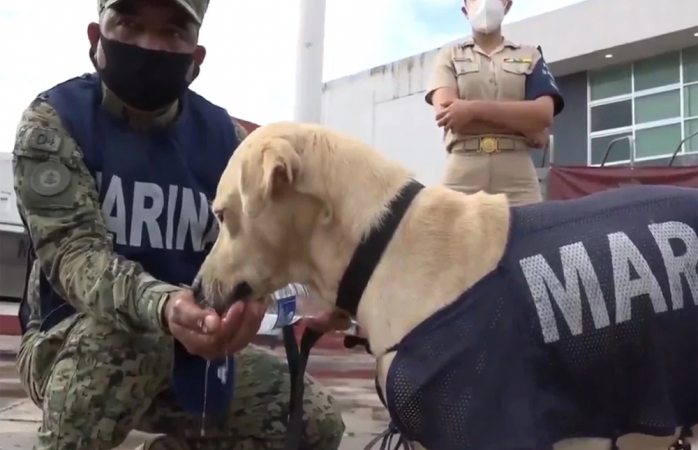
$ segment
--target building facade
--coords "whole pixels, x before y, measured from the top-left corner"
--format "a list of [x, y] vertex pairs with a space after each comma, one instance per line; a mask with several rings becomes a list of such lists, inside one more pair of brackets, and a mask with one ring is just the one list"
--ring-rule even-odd
[[[566, 108], [556, 119], [553, 129], [553, 163], [568, 165], [599, 165], [602, 161], [608, 145], [614, 141], [605, 164], [667, 165], [676, 147], [681, 147], [674, 165], [698, 164], [698, 136], [687, 140], [691, 134], [698, 132], [698, 0], [671, 0], [660, 5], [652, 0], [585, 0], [577, 4], [504, 26], [503, 33], [512, 41], [541, 47], [545, 58], [556, 78], [566, 101]], [[323, 97], [323, 123], [353, 134], [407, 165], [423, 181], [429, 183], [440, 182], [446, 156], [441, 144], [442, 132], [436, 125], [432, 108], [424, 102], [424, 96], [437, 48], [427, 52], [347, 77], [325, 83]], [[541, 152], [533, 152], [534, 162], [545, 164]], [[523, 0], [514, 0], [514, 8]]]

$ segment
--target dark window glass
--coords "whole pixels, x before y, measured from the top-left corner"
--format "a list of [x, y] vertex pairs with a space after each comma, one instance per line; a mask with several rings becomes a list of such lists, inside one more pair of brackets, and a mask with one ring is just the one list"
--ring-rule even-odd
[[624, 127], [632, 125], [632, 104], [631, 100], [622, 101], [596, 106], [591, 109], [591, 132]]

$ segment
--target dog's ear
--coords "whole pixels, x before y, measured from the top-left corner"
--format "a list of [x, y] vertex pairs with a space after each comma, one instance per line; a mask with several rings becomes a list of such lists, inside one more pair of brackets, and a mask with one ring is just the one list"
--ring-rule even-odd
[[243, 210], [246, 214], [254, 216], [261, 210], [264, 204], [277, 196], [294, 184], [297, 179], [301, 164], [300, 157], [288, 140], [276, 137], [265, 144], [258, 157], [252, 160], [245, 160], [241, 168], [240, 189]]

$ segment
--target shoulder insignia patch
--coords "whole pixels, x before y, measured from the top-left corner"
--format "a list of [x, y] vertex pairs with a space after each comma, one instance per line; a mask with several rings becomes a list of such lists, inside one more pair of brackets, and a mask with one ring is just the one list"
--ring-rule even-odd
[[59, 151], [61, 142], [61, 137], [58, 132], [52, 129], [43, 127], [36, 127], [29, 130], [27, 137], [27, 146], [34, 149], [41, 150], [52, 153], [56, 153]]
[[63, 192], [69, 186], [71, 175], [68, 169], [63, 165], [54, 161], [46, 161], [37, 165], [32, 171], [30, 177], [30, 185], [32, 190], [41, 196], [48, 197], [54, 196]]

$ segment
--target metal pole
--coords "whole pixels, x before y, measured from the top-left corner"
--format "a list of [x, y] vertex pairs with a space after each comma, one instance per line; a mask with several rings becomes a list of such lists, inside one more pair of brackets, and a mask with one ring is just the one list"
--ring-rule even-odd
[[297, 55], [295, 102], [294, 117], [296, 121], [315, 123], [320, 123], [322, 118], [323, 55], [324, 49], [324, 33], [326, 0], [301, 0], [301, 9], [298, 38]]

